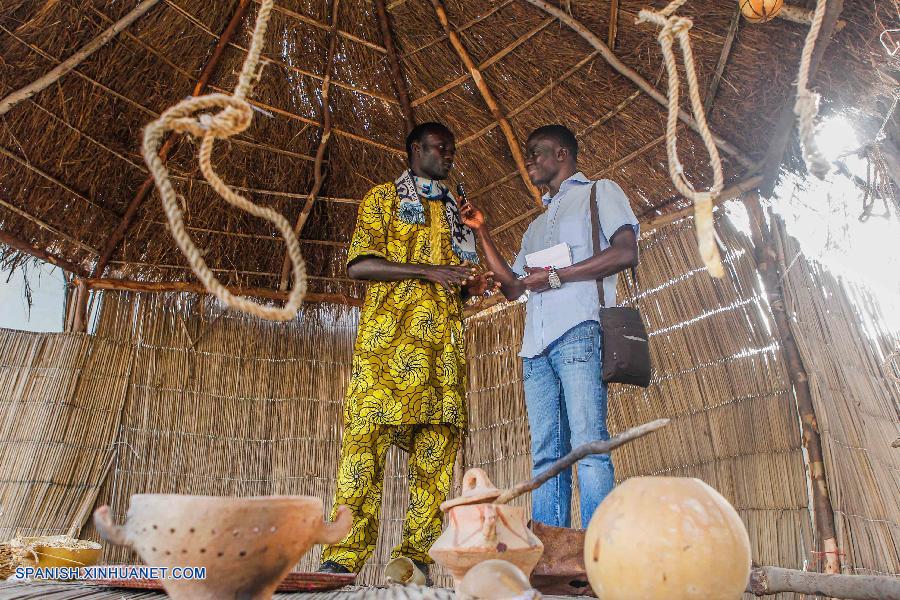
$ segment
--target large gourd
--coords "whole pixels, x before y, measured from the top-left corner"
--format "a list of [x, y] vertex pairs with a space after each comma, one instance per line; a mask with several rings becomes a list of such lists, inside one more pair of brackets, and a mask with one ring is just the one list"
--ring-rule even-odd
[[775, 17], [781, 10], [784, 4], [783, 0], [739, 0], [741, 10], [744, 17], [748, 20], [754, 23], [763, 23], [768, 21]]
[[624, 481], [606, 498], [596, 511], [587, 530], [584, 553], [588, 577], [595, 594], [604, 600], [734, 600], [739, 599], [747, 584], [751, 566], [751, 555], [748, 535], [743, 523], [733, 507], [714, 489], [698, 479], [669, 477], [638, 477]]

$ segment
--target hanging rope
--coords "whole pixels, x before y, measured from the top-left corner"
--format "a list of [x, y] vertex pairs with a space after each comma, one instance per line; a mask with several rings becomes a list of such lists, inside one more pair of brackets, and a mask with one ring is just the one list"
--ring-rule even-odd
[[820, 96], [808, 89], [808, 78], [812, 56], [825, 14], [826, 0], [818, 0], [811, 25], [807, 35], [802, 53], [798, 77], [796, 98], [794, 108], [794, 112], [798, 119], [798, 127], [803, 157], [809, 172], [820, 179], [824, 179], [831, 167], [830, 163], [822, 156], [815, 139], [815, 121], [818, 115]]
[[[638, 22], [650, 22], [662, 28], [658, 35], [668, 75], [668, 114], [666, 130], [666, 141], [669, 174], [676, 189], [694, 204], [696, 236], [701, 257], [710, 275], [719, 278], [725, 276], [717, 244], [713, 220], [714, 201], [723, 188], [723, 175], [720, 157], [707, 122], [699, 89], [689, 35], [689, 31], [693, 25], [691, 19], [672, 15], [687, 0], [675, 0], [659, 12], [644, 9], [639, 12]], [[697, 192], [685, 176], [677, 151], [677, 126], [679, 106], [680, 83], [673, 48], [675, 38], [677, 38], [683, 55], [689, 95], [693, 113], [708, 153], [713, 171], [713, 184], [707, 192]]]
[[[266, 320], [287, 321], [296, 317], [306, 291], [305, 264], [302, 257], [298, 240], [289, 222], [279, 213], [269, 208], [257, 205], [232, 190], [215, 172], [211, 163], [212, 153], [216, 139], [226, 139], [246, 130], [251, 125], [253, 109], [246, 98], [260, 73], [257, 69], [274, 0], [262, 0], [257, 18], [250, 48], [246, 57], [233, 96], [220, 93], [188, 98], [168, 109], [145, 128], [142, 153], [159, 191], [172, 234], [195, 274], [207, 290], [228, 306]], [[202, 139], [199, 155], [199, 161], [202, 174], [210, 184], [229, 204], [272, 223], [284, 237], [292, 264], [294, 286], [285, 305], [279, 308], [261, 305], [245, 297], [232, 294], [214, 275], [207, 265], [200, 252], [185, 230], [182, 209], [169, 178], [169, 173], [158, 154], [160, 143], [168, 131], [189, 133]], [[213, 108], [223, 109], [215, 114], [203, 112]]]

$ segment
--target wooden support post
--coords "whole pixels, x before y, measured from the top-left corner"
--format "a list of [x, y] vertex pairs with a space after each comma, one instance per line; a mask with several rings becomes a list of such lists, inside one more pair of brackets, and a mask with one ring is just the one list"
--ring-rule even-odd
[[0, 116], [4, 115], [14, 106], [20, 102], [28, 99], [54, 83], [71, 71], [100, 48], [116, 37], [120, 32], [127, 28], [157, 4], [160, 0], [145, 0], [108, 28], [101, 34], [82, 47], [71, 56], [43, 76], [29, 84], [9, 94], [0, 101]]
[[[299, 214], [294, 227], [294, 232], [299, 238], [306, 223], [324, 182], [323, 161], [331, 135], [331, 113], [329, 100], [331, 78], [333, 70], [333, 59], [336, 48], [337, 34], [337, 21], [339, 6], [339, 0], [332, 0], [331, 25], [329, 36], [329, 43], [325, 59], [325, 73], [321, 89], [323, 123], [320, 140], [315, 159], [314, 168], [314, 181], [313, 186]], [[279, 289], [283, 291], [287, 289], [290, 282], [291, 264], [290, 255], [286, 251], [282, 262]]]
[[393, 32], [385, 3], [385, 0], [375, 0], [376, 11], [391, 72], [392, 80], [392, 86], [399, 102], [403, 113], [407, 135], [415, 127], [415, 118], [411, 104], [408, 91], [395, 46]]
[[457, 33], [452, 28], [441, 0], [431, 0], [438, 19], [456, 52], [469, 72], [484, 101], [503, 132], [520, 176], [526, 188], [532, 196], [536, 204], [542, 205], [541, 194], [531, 182], [526, 169], [520, 144], [516, 138], [509, 122], [486, 83], [481, 73], [469, 55]]
[[[765, 197], [771, 197], [777, 181], [784, 155], [796, 129], [796, 123], [797, 119], [794, 111], [796, 96], [796, 84], [791, 87], [777, 123], [773, 130], [772, 140], [764, 158], [762, 171], [764, 179], [760, 187], [760, 193]], [[843, 7], [843, 0], [822, 0], [827, 2], [823, 21], [810, 62], [808, 80], [812, 82], [821, 60], [829, 44], [839, 16]]]
[[76, 333], [85, 333], [87, 330], [87, 307], [90, 294], [88, 287], [83, 280], [79, 280], [76, 286], [76, 291], [74, 303], [74, 315], [72, 331]]
[[[87, 289], [100, 290], [142, 292], [184, 292], [198, 294], [209, 294], [200, 282], [150, 282], [108, 278], [84, 278], [75, 280], [73, 284], [78, 286], [83, 284]], [[267, 288], [229, 287], [231, 294], [283, 301], [288, 299], [290, 293]], [[307, 293], [304, 297], [304, 303], [326, 303], [345, 304], [353, 306], [362, 306], [361, 300], [339, 294], [329, 294]]]
[[[813, 20], [813, 10], [808, 9], [788, 4], [784, 4], [776, 16], [787, 21], [805, 25], [810, 25]], [[835, 31], [839, 32], [846, 26], [847, 22], [838, 18], [835, 25]]]
[[811, 489], [816, 533], [824, 553], [826, 573], [841, 573], [833, 510], [830, 498], [820, 436], [806, 369], [791, 328], [791, 321], [786, 309], [786, 304], [779, 271], [783, 272], [773, 240], [771, 231], [767, 227], [757, 192], [752, 192], [745, 197], [745, 204], [748, 210], [757, 265], [773, 315], [778, 336], [795, 396], [801, 424], [802, 444], [806, 452]]
[[[558, 7], [545, 0], [526, 0], [526, 1], [552, 15], [571, 28], [596, 49], [611, 67], [631, 81], [640, 89], [663, 107], [668, 107], [668, 99], [632, 68], [624, 64], [610, 49], [602, 40], [575, 18]], [[713, 135], [713, 141], [718, 148], [732, 156], [746, 168], [754, 168], [754, 163], [732, 144], [717, 136]], [[679, 110], [678, 118], [699, 134], [699, 127], [694, 119], [684, 110]]]
[[[153, 190], [154, 184], [152, 175], [144, 181], [127, 207], [125, 212], [117, 227], [109, 237], [93, 272], [94, 278], [102, 275], [114, 253], [124, 239], [143, 203]], [[237, 7], [213, 50], [212, 54], [204, 67], [192, 92], [192, 96], [198, 96], [203, 94], [216, 70], [226, 47], [237, 30], [252, 0], [239, 0]], [[179, 136], [173, 131], [167, 138], [161, 147], [158, 154], [164, 162]]]

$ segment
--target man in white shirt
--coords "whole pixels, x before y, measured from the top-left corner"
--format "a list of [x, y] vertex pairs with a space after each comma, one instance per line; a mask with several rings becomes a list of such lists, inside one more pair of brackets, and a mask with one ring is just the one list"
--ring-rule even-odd
[[[461, 208], [464, 223], [475, 231], [487, 263], [507, 300], [517, 299], [529, 291], [522, 349], [524, 388], [532, 441], [533, 472], [537, 474], [578, 445], [598, 439], [607, 439], [607, 388], [601, 377], [600, 301], [596, 281], [602, 279], [606, 306], [615, 306], [617, 272], [637, 266], [639, 225], [621, 188], [611, 180], [590, 181], [577, 167], [578, 143], [571, 131], [562, 125], [547, 125], [534, 130], [528, 138], [525, 162], [532, 184], [549, 188], [543, 198], [546, 210], [529, 225], [514, 263], [511, 268], [497, 251], [481, 211], [469, 202]], [[613, 465], [608, 454], [584, 458], [578, 465], [582, 526], [586, 527], [597, 506], [614, 487]], [[536, 489], [532, 497], [533, 519], [548, 525], [570, 527], [571, 470], [566, 470]], [[569, 245], [572, 265], [561, 268], [526, 267], [526, 256], [561, 243]], [[594, 186], [600, 221], [599, 254], [594, 254], [589, 200]]]

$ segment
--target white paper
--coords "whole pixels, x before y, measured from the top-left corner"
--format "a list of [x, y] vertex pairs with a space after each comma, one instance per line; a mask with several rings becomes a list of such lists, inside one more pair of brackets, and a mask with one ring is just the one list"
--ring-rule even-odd
[[527, 267], [538, 268], [542, 268], [550, 266], [559, 269], [572, 265], [572, 255], [571, 250], [568, 244], [564, 242], [554, 246], [526, 255], [525, 259]]

